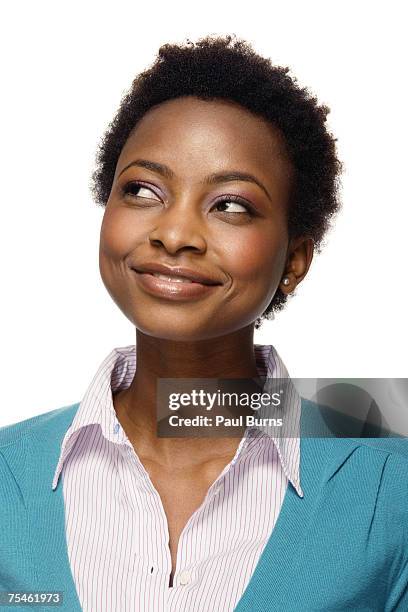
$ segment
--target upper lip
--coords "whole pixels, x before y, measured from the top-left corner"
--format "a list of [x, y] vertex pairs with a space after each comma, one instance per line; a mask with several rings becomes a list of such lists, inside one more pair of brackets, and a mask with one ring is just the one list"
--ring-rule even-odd
[[211, 285], [217, 285], [222, 284], [220, 281], [201, 272], [184, 267], [170, 267], [164, 264], [153, 262], [150, 262], [131, 267], [137, 272], [150, 273], [158, 273], [169, 276], [173, 276], [185, 278], [202, 284]]

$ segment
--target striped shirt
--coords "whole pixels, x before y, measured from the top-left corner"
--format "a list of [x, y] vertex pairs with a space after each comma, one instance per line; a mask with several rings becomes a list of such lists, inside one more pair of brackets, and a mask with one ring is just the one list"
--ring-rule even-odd
[[[232, 460], [223, 470], [210, 487], [200, 507], [190, 517], [179, 538], [173, 586], [169, 587], [171, 568], [168, 524], [160, 496], [116, 416], [112, 395], [130, 386], [136, 370], [136, 346], [114, 348], [99, 367], [82, 400], [71, 425], [64, 436], [52, 484], [54, 490], [62, 472], [67, 548], [72, 574], [83, 610], [87, 612], [152, 612], [177, 611], [200, 612], [233, 610], [244, 592], [275, 525], [289, 482], [299, 496], [303, 497], [299, 476], [300, 454], [300, 437], [276, 438], [256, 427], [247, 427]], [[286, 378], [288, 373], [275, 348], [270, 345], [254, 345], [258, 376]], [[301, 397], [295, 392], [285, 408], [285, 418], [299, 424]]]

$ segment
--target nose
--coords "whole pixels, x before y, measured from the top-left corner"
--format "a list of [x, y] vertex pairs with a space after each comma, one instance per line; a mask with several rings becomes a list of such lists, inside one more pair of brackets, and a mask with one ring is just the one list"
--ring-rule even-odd
[[196, 208], [193, 202], [180, 202], [174, 203], [160, 214], [154, 228], [150, 231], [149, 236], [150, 243], [154, 246], [163, 246], [170, 253], [175, 253], [182, 249], [194, 250], [201, 253], [205, 252], [207, 246], [203, 221], [200, 215], [200, 211]]

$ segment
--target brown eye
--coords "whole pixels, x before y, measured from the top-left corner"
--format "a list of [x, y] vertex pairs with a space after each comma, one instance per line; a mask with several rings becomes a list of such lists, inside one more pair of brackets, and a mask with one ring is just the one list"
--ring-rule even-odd
[[228, 206], [228, 210], [221, 210], [220, 212], [235, 214], [242, 214], [253, 215], [252, 210], [250, 206], [244, 202], [239, 198], [235, 196], [226, 196], [215, 204], [215, 208]]
[[[230, 200], [224, 200], [226, 201], [219, 202], [216, 206], [217, 209], [220, 206], [224, 206], [228, 205], [230, 209], [221, 211], [221, 212], [236, 213], [248, 213], [248, 211], [245, 206], [236, 202], [228, 201]], [[245, 210], [239, 210], [240, 208]]]
[[127, 183], [123, 189], [123, 195], [130, 195], [134, 197], [146, 199], [158, 199], [158, 197], [153, 190], [149, 187], [141, 183], [132, 181], [134, 182]]

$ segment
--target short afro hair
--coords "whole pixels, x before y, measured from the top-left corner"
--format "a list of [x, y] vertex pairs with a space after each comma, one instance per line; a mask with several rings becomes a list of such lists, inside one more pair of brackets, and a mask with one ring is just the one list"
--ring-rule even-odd
[[[340, 209], [339, 190], [342, 165], [336, 154], [336, 141], [325, 125], [330, 109], [317, 101], [307, 88], [300, 87], [294, 77], [289, 76], [289, 67], [274, 66], [270, 60], [258, 55], [249, 43], [232, 35], [222, 36], [207, 36], [195, 42], [188, 40], [183, 44], [165, 44], [160, 47], [154, 63], [135, 78], [130, 88], [122, 98], [119, 108], [99, 144], [96, 156], [96, 166], [91, 178], [90, 188], [95, 202], [105, 208], [108, 201], [119, 156], [131, 132], [149, 109], [165, 101], [184, 96], [193, 96], [206, 100], [222, 99], [238, 103], [244, 108], [268, 121], [280, 130], [284, 137], [289, 155], [295, 171], [288, 211], [288, 234], [290, 238], [304, 236], [313, 239], [315, 251], [320, 252], [323, 238], [330, 226], [331, 217]], [[263, 319], [273, 318], [275, 312], [283, 308], [288, 296], [278, 288], [271, 302], [255, 323], [255, 328], [259, 328]]]

